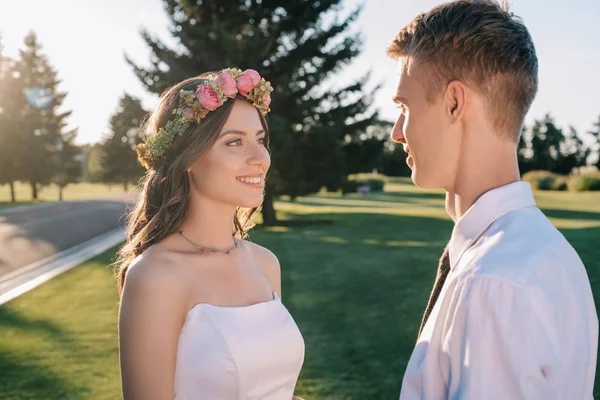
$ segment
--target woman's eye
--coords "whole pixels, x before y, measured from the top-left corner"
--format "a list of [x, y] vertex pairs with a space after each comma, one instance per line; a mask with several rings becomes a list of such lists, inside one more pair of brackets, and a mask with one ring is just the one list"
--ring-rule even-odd
[[[242, 144], [242, 139], [234, 139], [236, 140], [232, 140], [226, 143], [227, 146], [241, 146]], [[262, 145], [267, 146], [268, 142], [268, 140], [266, 137], [262, 137], [262, 138], [257, 139], [257, 142]]]

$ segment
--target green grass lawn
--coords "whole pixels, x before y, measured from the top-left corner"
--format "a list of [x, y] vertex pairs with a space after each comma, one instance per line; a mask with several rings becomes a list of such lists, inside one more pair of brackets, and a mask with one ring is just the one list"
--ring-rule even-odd
[[120, 395], [116, 323], [118, 297], [111, 279], [111, 271], [106, 267], [117, 249], [113, 249], [73, 270], [0, 307], [0, 398], [4, 400], [57, 399], [63, 400], [80, 399], [118, 399]]
[[[404, 179], [394, 179], [387, 184], [385, 193], [342, 197], [325, 194], [277, 202], [280, 216], [292, 219], [328, 219], [335, 222], [331, 225], [259, 229], [252, 231], [251, 240], [266, 246], [279, 256], [283, 274], [283, 299], [299, 325], [306, 341], [306, 358], [296, 394], [309, 399], [394, 399], [398, 397], [402, 376], [416, 338], [419, 322], [435, 275], [438, 258], [451, 232], [452, 224], [445, 214], [442, 192], [418, 190]], [[120, 393], [116, 338], [117, 294], [107, 265], [111, 260], [114, 250], [49, 282], [0, 308], [0, 398], [5, 399], [117, 399]], [[600, 193], [536, 192], [540, 206], [577, 249], [587, 266], [600, 310], [600, 222]], [[600, 398], [600, 375], [594, 395]]]
[[[26, 183], [16, 182], [15, 189], [16, 203], [11, 203], [10, 190], [9, 185], [0, 185], [0, 209], [8, 207], [51, 201], [58, 201], [59, 197], [59, 193], [58, 186], [54, 185], [45, 186], [38, 190], [38, 200], [33, 200], [30, 186]], [[63, 200], [75, 200], [120, 194], [125, 192], [122, 185], [111, 185], [87, 183], [80, 183], [68, 185], [63, 189]], [[133, 184], [128, 190], [134, 190]]]

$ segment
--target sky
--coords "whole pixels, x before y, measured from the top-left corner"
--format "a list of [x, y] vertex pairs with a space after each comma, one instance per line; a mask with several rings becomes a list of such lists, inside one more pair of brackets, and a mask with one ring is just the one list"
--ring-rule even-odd
[[[157, 97], [147, 93], [124, 58], [125, 53], [142, 66], [147, 63], [150, 53], [140, 35], [140, 29], [145, 28], [169, 44], [173, 42], [167, 30], [168, 22], [161, 0], [31, 0], [24, 2], [13, 0], [0, 0], [0, 31], [5, 55], [16, 56], [28, 31], [35, 30], [43, 47], [43, 51], [57, 70], [62, 81], [60, 89], [68, 93], [64, 107], [73, 111], [69, 125], [79, 128], [78, 143], [98, 142], [108, 131], [108, 120], [116, 109], [120, 96], [125, 93], [141, 98], [146, 109], [150, 109], [157, 104]], [[526, 120], [526, 125], [550, 112], [559, 126], [565, 128], [572, 124], [587, 143], [591, 138], [585, 134], [600, 115], [600, 22], [600, 0], [512, 0], [512, 11], [522, 17], [533, 38], [539, 61], [539, 91]], [[364, 0], [365, 6], [355, 29], [362, 30], [364, 43], [362, 54], [336, 78], [336, 84], [345, 85], [370, 70], [372, 74], [372, 84], [382, 83], [382, 87], [376, 96], [374, 106], [379, 108], [383, 117], [395, 121], [398, 111], [391, 100], [398, 77], [397, 64], [386, 56], [385, 49], [395, 34], [416, 15], [443, 2], [434, 0]], [[362, 0], [345, 0], [345, 6], [349, 10], [360, 4]], [[255, 66], [238, 66], [244, 69]]]

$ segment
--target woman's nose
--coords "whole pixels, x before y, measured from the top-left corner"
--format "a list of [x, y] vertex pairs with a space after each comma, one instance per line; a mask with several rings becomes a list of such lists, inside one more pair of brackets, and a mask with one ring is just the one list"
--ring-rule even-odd
[[270, 156], [268, 151], [264, 145], [257, 142], [252, 148], [248, 157], [248, 164], [253, 165], [257, 165], [263, 168], [270, 166]]

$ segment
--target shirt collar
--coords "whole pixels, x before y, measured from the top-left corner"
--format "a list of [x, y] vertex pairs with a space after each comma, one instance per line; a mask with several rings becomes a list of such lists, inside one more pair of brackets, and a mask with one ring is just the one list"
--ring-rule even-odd
[[509, 212], [517, 209], [536, 205], [529, 183], [521, 181], [517, 181], [491, 190], [481, 195], [462, 217], [458, 219], [453, 230], [449, 245], [449, 253], [451, 269], [454, 270], [465, 251], [475, 243], [477, 239], [482, 235], [493, 222]]

